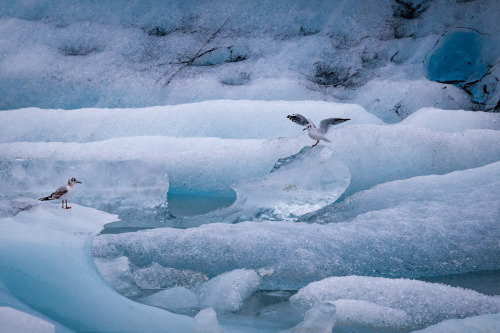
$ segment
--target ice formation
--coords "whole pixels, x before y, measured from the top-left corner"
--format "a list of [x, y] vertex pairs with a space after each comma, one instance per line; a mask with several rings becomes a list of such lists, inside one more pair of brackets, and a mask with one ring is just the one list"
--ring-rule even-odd
[[242, 305], [244, 300], [256, 291], [260, 282], [260, 278], [254, 270], [237, 269], [230, 272], [227, 272], [215, 277], [195, 288], [195, 291], [199, 298], [201, 306], [213, 308], [217, 310], [228, 311], [237, 311]]
[[[146, 4], [140, 1], [108, 3], [64, 0], [44, 1], [36, 5], [28, 1], [4, 1], [0, 27], [2, 56], [0, 60], [0, 93], [3, 97], [0, 108], [7, 109], [36, 106], [47, 108], [116, 107], [135, 107], [183, 103], [217, 99], [304, 100], [355, 101], [393, 123], [422, 107], [495, 109], [498, 98], [499, 86], [490, 86], [483, 92], [482, 86], [498, 79], [498, 72], [490, 70], [499, 58], [498, 41], [485, 36], [498, 36], [497, 14], [499, 9], [498, 1], [400, 1], [384, 0], [374, 3], [367, 1], [352, 2], [347, 0], [305, 2], [301, 1], [241, 2], [218, 0], [207, 5], [202, 1], [151, 1]], [[440, 68], [453, 68], [454, 53], [449, 50], [465, 44], [470, 47], [469, 53], [463, 53], [476, 69], [477, 61], [491, 73], [488, 82], [480, 80], [472, 100], [462, 88], [436, 82], [431, 85], [426, 77], [429, 65], [423, 66], [423, 61], [432, 58], [433, 72], [441, 73]], [[467, 33], [484, 37], [477, 43], [457, 34], [457, 27], [467, 27]], [[359, 91], [369, 85], [376, 86], [377, 95]], [[397, 88], [388, 90], [385, 81]], [[479, 94], [488, 95], [482, 100], [476, 98]], [[460, 64], [469, 67], [465, 59]]]
[[223, 333], [223, 332], [217, 320], [217, 315], [214, 309], [210, 308], [207, 308], [200, 311], [195, 317], [195, 324], [193, 328], [192, 333]]
[[160, 307], [171, 310], [184, 309], [193, 309], [199, 307], [199, 303], [198, 296], [191, 290], [187, 288], [183, 287], [174, 287], [172, 288], [166, 289], [158, 292], [150, 296], [138, 300], [139, 302], [150, 305]]
[[122, 257], [112, 259], [98, 258], [94, 260], [99, 272], [106, 282], [107, 282], [117, 291], [121, 294], [127, 297], [132, 297], [140, 294], [140, 291], [138, 287], [134, 282], [129, 265], [129, 261], [127, 257], [122, 256]]
[[172, 268], [164, 267], [155, 262], [151, 265], [144, 268], [135, 269], [132, 275], [135, 282], [141, 289], [164, 289], [179, 286], [191, 288], [208, 280], [206, 276], [198, 272], [186, 270], [177, 270]]
[[298, 333], [302, 332], [321, 333], [331, 333], [336, 320], [336, 308], [334, 304], [330, 302], [322, 302], [315, 305], [305, 313], [303, 321], [293, 328], [286, 331], [281, 331], [284, 333]]
[[[357, 300], [369, 302], [385, 307], [402, 311], [407, 314], [407, 321], [403, 322], [400, 328], [418, 328], [434, 324], [446, 319], [463, 317], [500, 312], [500, 297], [487, 296], [471, 290], [413, 280], [355, 276], [347, 276], [345, 277], [333, 277], [312, 283], [302, 289], [289, 300], [294, 304], [305, 309], [311, 309], [317, 304], [328, 301], [333, 302], [339, 311], [343, 304], [334, 302], [338, 300]], [[355, 319], [351, 313], [350, 320], [358, 325], [366, 321], [365, 316], [371, 316], [370, 311], [364, 312], [354, 308], [355, 313], [360, 317]], [[394, 320], [385, 321], [384, 316], [379, 316], [374, 323], [369, 322], [369, 324], [378, 327], [394, 327]]]
[[452, 333], [456, 332], [465, 333], [483, 333], [496, 332], [500, 331], [500, 313], [488, 314], [477, 316], [461, 319], [454, 319], [446, 320], [440, 323], [421, 330], [416, 331], [413, 333]]
[[[211, 277], [236, 268], [258, 269], [265, 268], [271, 273], [263, 277], [260, 287], [264, 289], [291, 289], [300, 288], [310, 282], [335, 275], [368, 275], [375, 274], [390, 277], [414, 277], [497, 269], [500, 254], [496, 245], [500, 232], [498, 224], [500, 173], [500, 161], [483, 167], [439, 176], [423, 176], [381, 185], [392, 190], [395, 197], [404, 191], [393, 205], [389, 204], [365, 213], [360, 208], [360, 213], [349, 222], [322, 225], [316, 224], [280, 222], [244, 222], [234, 225], [217, 223], [184, 230], [167, 228], [116, 235], [102, 235], [96, 238], [93, 245], [93, 254], [98, 257], [117, 257], [126, 255], [133, 264], [145, 267], [154, 261], [164, 266], [199, 271]], [[442, 199], [440, 195], [442, 184], [449, 193]], [[365, 196], [370, 197], [371, 190], [360, 194], [361, 199]], [[467, 192], [461, 184], [467, 184]], [[482, 242], [476, 241], [479, 234]]]
[[26, 313], [13, 308], [7, 307], [0, 307], [0, 332], [33, 333], [31, 332], [48, 333], [55, 333], [55, 328], [53, 324], [35, 316]]
[[[0, 250], [2, 254], [0, 258], [0, 278], [10, 294], [34, 309], [46, 314], [58, 322], [76, 331], [112, 331], [127, 332], [190, 331], [194, 323], [191, 318], [166, 312], [152, 307], [148, 307], [132, 301], [120, 295], [104, 282], [93, 263], [90, 251], [93, 236], [101, 230], [105, 224], [115, 220], [116, 216], [74, 204], [72, 210], [62, 210], [59, 206], [35, 204], [31, 201], [27, 201], [28, 209], [0, 219]], [[143, 325], [144, 321], [150, 324]]]

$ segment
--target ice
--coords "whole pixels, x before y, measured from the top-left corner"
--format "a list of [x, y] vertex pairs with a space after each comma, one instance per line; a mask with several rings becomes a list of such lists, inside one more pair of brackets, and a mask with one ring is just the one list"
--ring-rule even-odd
[[336, 320], [336, 308], [334, 304], [330, 302], [323, 302], [316, 304], [310, 309], [305, 313], [303, 321], [293, 328], [289, 330], [282, 332], [293, 333], [307, 332], [318, 333], [331, 333]]
[[483, 129], [500, 130], [500, 115], [497, 113], [477, 112], [473, 112], [461, 110], [444, 110], [433, 108], [424, 108], [417, 111], [402, 121], [401, 121], [400, 125], [404, 125], [428, 128], [437, 132], [461, 132], [470, 129]]
[[[299, 100], [308, 99], [355, 102], [358, 90], [370, 82], [379, 86], [381, 100], [390, 101], [388, 108], [371, 102], [368, 110], [389, 120], [398, 104], [405, 104], [404, 116], [415, 111], [413, 102], [406, 103], [401, 97], [401, 90], [384, 89], [383, 81], [390, 81], [397, 85], [401, 80], [418, 83], [426, 80], [423, 62], [442, 34], [454, 32], [457, 27], [465, 27], [481, 36], [498, 36], [498, 2], [493, 0], [449, 2], [444, 0], [419, 2], [383, 0], [375, 5], [369, 1], [353, 2], [345, 0], [304, 2], [300, 1], [267, 1], [263, 3], [246, 3], [218, 0], [207, 4], [202, 1], [151, 1], [147, 7], [139, 1], [106, 3], [58, 1], [36, 3], [5, 0], [0, 21], [0, 34], [4, 37], [0, 45], [0, 93], [3, 97], [0, 109], [11, 109], [36, 106], [46, 108], [117, 107], [137, 107], [194, 102], [217, 99]], [[436, 83], [425, 90], [407, 91], [420, 101], [416, 109], [433, 105], [432, 96], [443, 95], [439, 108], [446, 108], [449, 102], [455, 110], [471, 104], [471, 97], [447, 102], [448, 94], [441, 88], [449, 86]], [[484, 48], [471, 47], [474, 56], [487, 50], [492, 55], [499, 55], [495, 40], [486, 39]], [[476, 106], [493, 110], [499, 99]], [[494, 72], [492, 83], [499, 76]]]
[[[303, 288], [295, 295], [291, 297], [290, 301], [297, 306], [309, 309], [316, 305], [327, 301], [334, 302], [338, 300], [356, 300], [370, 302], [382, 306], [406, 312], [408, 316], [406, 321], [396, 327], [408, 329], [420, 328], [437, 323], [445, 319], [458, 318], [498, 312], [500, 308], [500, 298], [491, 296], [487, 296], [471, 290], [414, 280], [356, 276], [348, 276], [344, 277], [331, 277], [320, 281], [314, 282]], [[355, 311], [349, 315], [350, 319], [360, 325], [366, 324], [365, 312], [351, 307]], [[379, 322], [374, 324], [368, 321], [369, 325], [380, 327], [394, 328], [394, 321], [388, 320], [388, 323], [383, 316], [377, 318]], [[334, 303], [337, 308], [341, 307], [342, 303]], [[354, 313], [360, 315], [354, 319]], [[349, 308], [343, 308], [344, 313]]]
[[56, 331], [54, 325], [42, 319], [9, 307], [0, 307], [0, 332], [33, 333], [31, 332], [48, 333], [55, 333]]
[[488, 314], [477, 316], [461, 319], [454, 319], [446, 320], [440, 323], [418, 331], [414, 333], [451, 333], [455, 332], [466, 333], [483, 333], [496, 332], [500, 331], [500, 314], [496, 313], [497, 314]]
[[[306, 213], [314, 211], [334, 202], [345, 190], [349, 184], [350, 176], [349, 171], [342, 162], [332, 156], [332, 150], [326, 147], [319, 146], [318, 148], [305, 147], [298, 153], [289, 157], [278, 160], [271, 172], [264, 177], [240, 182], [232, 186], [238, 198], [231, 206], [203, 215], [192, 218], [182, 219], [182, 226], [190, 226], [211, 222], [237, 222], [253, 220], [293, 220]], [[303, 170], [312, 171], [307, 173]]]
[[213, 308], [207, 308], [200, 311], [195, 317], [195, 324], [193, 328], [192, 333], [221, 333], [223, 332], [217, 320], [217, 314]]
[[160, 291], [152, 295], [139, 300], [139, 302], [150, 305], [160, 307], [171, 310], [197, 308], [199, 305], [198, 297], [193, 291], [184, 287], [174, 287], [164, 290]]
[[[263, 276], [259, 288], [289, 290], [300, 288], [310, 282], [336, 275], [379, 275], [389, 277], [417, 277], [500, 269], [498, 258], [500, 254], [497, 244], [500, 231], [498, 220], [500, 205], [498, 190], [500, 183], [500, 161], [480, 168], [456, 172], [441, 176], [425, 176], [389, 183], [365, 192], [352, 200], [354, 213], [346, 211], [344, 219], [350, 221], [323, 225], [317, 224], [282, 222], [243, 222], [235, 225], [216, 223], [183, 230], [168, 228], [116, 235], [102, 235], [96, 238], [93, 245], [94, 256], [108, 258], [126, 255], [132, 263], [141, 267], [148, 266], [153, 260], [165, 267], [194, 270], [212, 277], [237, 268], [264, 270], [269, 274]], [[329, 222], [337, 221], [333, 212], [331, 220], [326, 210], [324, 219]], [[379, 198], [387, 196], [386, 201], [381, 202]], [[444, 189], [448, 193], [441, 198]], [[380, 207], [370, 201], [381, 203]]]
[[383, 328], [392, 327], [402, 327], [411, 319], [405, 311], [385, 306], [378, 305], [377, 303], [360, 300], [348, 299], [339, 299], [331, 302], [336, 307], [337, 313], [337, 317], [336, 321], [338, 325], [343, 325], [347, 326], [352, 325], [357, 325], [367, 327]]
[[[71, 210], [63, 210], [57, 205], [47, 205], [39, 204], [29, 209], [0, 219], [0, 278], [10, 294], [34, 309], [75, 331], [156, 332], [167, 329], [173, 331], [190, 331], [193, 325], [192, 319], [134, 302], [116, 293], [100, 276], [92, 260], [90, 250], [93, 237], [102, 229], [104, 224], [117, 220], [116, 216], [92, 209], [73, 204]], [[27, 200], [27, 205], [33, 205], [33, 200]]]
[[301, 101], [293, 102], [287, 101], [217, 100], [177, 105], [132, 109], [104, 109], [51, 110], [32, 108], [0, 112], [0, 142], [89, 142], [121, 137], [150, 136], [186, 137], [216, 137], [230, 139], [272, 139], [300, 135], [300, 128], [285, 117], [293, 113], [302, 113], [318, 123], [321, 119], [333, 117], [350, 118], [349, 124], [382, 124], [383, 122], [356, 104], [338, 103], [331, 103], [319, 101]]
[[95, 263], [101, 276], [119, 293], [127, 297], [131, 297], [139, 295], [140, 291], [138, 287], [134, 282], [129, 265], [129, 259], [123, 256], [115, 259], [94, 258]]
[[199, 298], [201, 306], [211, 307], [217, 310], [224, 311], [237, 311], [242, 305], [244, 300], [256, 291], [260, 282], [260, 278], [254, 270], [239, 269], [227, 272], [215, 277], [199, 286], [194, 289]]
[[179, 270], [172, 268], [162, 266], [155, 262], [148, 267], [136, 269], [133, 273], [133, 279], [138, 286], [143, 289], [164, 289], [179, 286], [190, 288], [194, 287], [209, 279], [201, 273], [188, 270]]

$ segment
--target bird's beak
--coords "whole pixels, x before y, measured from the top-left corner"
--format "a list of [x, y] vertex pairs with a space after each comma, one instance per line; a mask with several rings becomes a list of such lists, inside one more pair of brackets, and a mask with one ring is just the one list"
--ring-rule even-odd
[[307, 129], [308, 128], [304, 128], [303, 131]]
[[76, 181], [76, 183], [80, 183], [81, 185], [81, 182], [80, 181]]

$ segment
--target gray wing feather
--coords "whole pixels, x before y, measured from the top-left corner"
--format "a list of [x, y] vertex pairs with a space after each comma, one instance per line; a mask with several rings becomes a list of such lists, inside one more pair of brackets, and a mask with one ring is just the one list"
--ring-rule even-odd
[[293, 115], [289, 115], [286, 117], [295, 123], [304, 126], [308, 126], [306, 125], [310, 124], [314, 127], [316, 127], [312, 121], [311, 121], [306, 117], [300, 114], [291, 114]]
[[50, 195], [51, 198], [57, 199], [59, 198], [63, 195], [68, 192], [66, 186], [60, 186], [55, 192]]
[[328, 130], [330, 126], [336, 125], [347, 121], [351, 119], [337, 118], [328, 118], [322, 120], [319, 125], [319, 129], [325, 132], [325, 134]]

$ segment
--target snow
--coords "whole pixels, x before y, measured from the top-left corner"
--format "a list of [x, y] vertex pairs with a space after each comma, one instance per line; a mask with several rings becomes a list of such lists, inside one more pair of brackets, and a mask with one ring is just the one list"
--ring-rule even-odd
[[[346, 276], [344, 277], [333, 277], [312, 283], [298, 291], [290, 300], [294, 305], [308, 309], [312, 308], [317, 304], [328, 301], [333, 302], [337, 308], [341, 308], [344, 303], [336, 303], [337, 300], [357, 300], [369, 302], [396, 310], [404, 311], [407, 315], [407, 320], [399, 325], [394, 326], [394, 320], [386, 321], [383, 316], [378, 317], [373, 324], [368, 321], [369, 325], [388, 328], [395, 327], [413, 329], [437, 323], [445, 319], [466, 317], [490, 313], [500, 312], [500, 297], [487, 296], [474, 291], [440, 284], [434, 284], [415, 280], [354, 276]], [[354, 308], [350, 320], [358, 324], [366, 324], [365, 313], [371, 313]], [[353, 306], [344, 307], [343, 311], [353, 310]]]
[[[116, 216], [74, 204], [72, 210], [63, 210], [57, 205], [36, 205], [31, 201], [27, 201], [27, 205], [32, 207], [15, 215], [0, 218], [0, 250], [2, 254], [0, 261], [0, 278], [10, 293], [24, 303], [47, 314], [59, 322], [76, 331], [158, 332], [160, 330], [175, 331], [189, 331], [194, 322], [189, 318], [138, 304], [116, 293], [100, 276], [92, 260], [90, 249], [94, 235], [100, 231], [105, 224], [116, 220]], [[147, 326], [142, 325], [144, 321], [150, 322]]]
[[54, 325], [42, 319], [9, 307], [0, 307], [0, 332], [4, 332], [29, 333], [33, 332], [46, 333], [54, 333], [55, 329]]
[[[500, 231], [497, 223], [500, 206], [498, 191], [500, 180], [500, 162], [482, 167], [443, 175], [422, 176], [388, 183], [362, 193], [346, 203], [346, 207], [352, 207], [353, 213], [327, 213], [337, 205], [330, 206], [316, 220], [330, 222], [344, 222], [321, 225], [317, 223], [265, 222], [244, 222], [236, 224], [213, 223], [183, 230], [168, 228], [113, 235], [102, 235], [96, 238], [93, 245], [94, 256], [108, 258], [126, 255], [133, 264], [144, 267], [154, 261], [165, 267], [194, 270], [210, 276], [215, 276], [236, 268], [263, 269], [269, 273], [262, 277], [260, 288], [269, 289], [291, 290], [300, 288], [310, 282], [336, 275], [382, 275], [388, 277], [416, 277], [499, 269], [498, 262], [499, 253], [497, 244]], [[379, 209], [375, 203], [381, 203]]]

